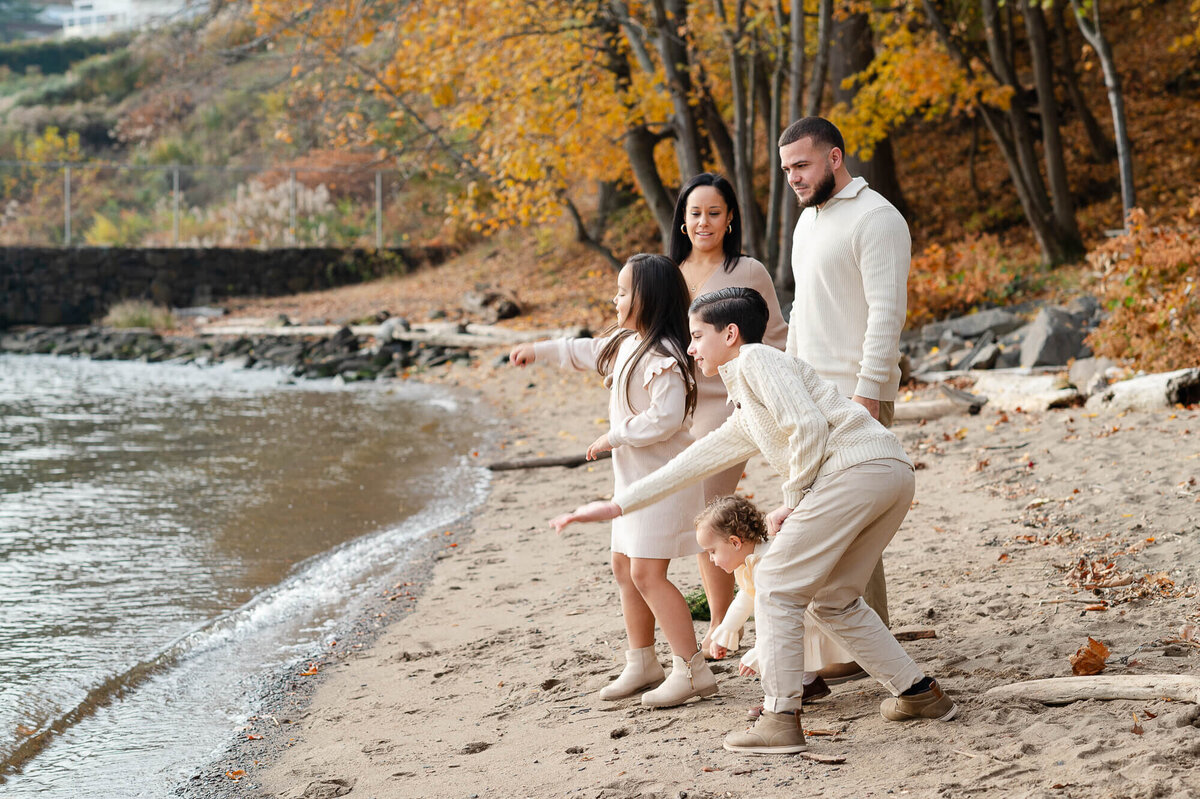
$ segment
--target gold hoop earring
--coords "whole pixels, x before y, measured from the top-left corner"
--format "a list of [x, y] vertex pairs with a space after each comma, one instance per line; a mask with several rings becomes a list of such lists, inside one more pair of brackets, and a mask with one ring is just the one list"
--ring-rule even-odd
[[681, 232], [686, 235], [687, 232], [686, 227], [686, 223], [682, 223], [680, 227]]
[[732, 233], [732, 224], [730, 223], [727, 227], [727, 233]]

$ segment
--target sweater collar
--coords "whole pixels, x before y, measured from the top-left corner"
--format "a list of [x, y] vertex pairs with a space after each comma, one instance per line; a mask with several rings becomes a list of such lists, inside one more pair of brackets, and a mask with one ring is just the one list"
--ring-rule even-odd
[[737, 357], [718, 367], [718, 373], [726, 387], [727, 391], [727, 404], [735, 403], [735, 399], [732, 395], [731, 388], [733, 388], [738, 381], [738, 377], [740, 373], [742, 359], [747, 351], [747, 347], [753, 347], [759, 345], [747, 344], [743, 344]]
[[869, 186], [865, 178], [859, 176], [853, 178], [844, 188], [832, 197], [824, 204], [823, 208], [827, 208], [834, 200], [847, 200], [858, 196], [862, 191]]

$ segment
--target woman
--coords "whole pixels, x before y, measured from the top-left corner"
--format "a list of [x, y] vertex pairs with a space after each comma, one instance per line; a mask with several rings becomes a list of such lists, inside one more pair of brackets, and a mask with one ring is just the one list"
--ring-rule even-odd
[[[692, 298], [728, 287], [752, 288], [764, 297], [768, 304], [769, 320], [763, 343], [781, 350], [786, 348], [787, 330], [770, 274], [759, 261], [741, 254], [741, 223], [735, 191], [727, 179], [712, 173], [702, 173], [691, 179], [680, 192], [675, 208], [669, 256], [679, 265]], [[695, 370], [698, 394], [693, 419], [692, 433], [697, 439], [719, 427], [731, 413], [724, 385], [719, 376], [707, 377]], [[698, 557], [699, 570], [711, 613], [710, 627], [700, 649], [709, 656], [712, 632], [721, 622], [733, 598], [734, 586], [733, 574], [721, 570], [702, 552]], [[703, 481], [705, 502], [734, 492], [745, 466], [744, 462]]]

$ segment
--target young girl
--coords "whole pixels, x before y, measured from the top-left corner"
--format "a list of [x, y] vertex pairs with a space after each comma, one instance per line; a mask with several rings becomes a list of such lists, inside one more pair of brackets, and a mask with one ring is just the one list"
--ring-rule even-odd
[[[541, 360], [563, 368], [599, 371], [611, 391], [609, 405], [610, 430], [588, 447], [587, 458], [612, 449], [615, 487], [618, 491], [660, 467], [694, 441], [688, 430], [696, 395], [691, 359], [688, 355], [688, 289], [676, 265], [666, 256], [641, 254], [632, 256], [617, 276], [616, 329], [597, 339], [567, 338], [514, 347], [509, 360], [518, 367]], [[641, 695], [642, 705], [663, 708], [680, 704], [693, 697], [716, 694], [716, 680], [698, 649], [689, 609], [683, 596], [666, 576], [671, 559], [700, 553], [690, 521], [703, 506], [702, 487], [696, 485], [612, 522], [612, 570], [618, 585], [629, 643], [624, 671], [599, 694], [606, 700], [622, 699], [661, 682], [660, 686]], [[673, 670], [667, 678], [654, 652], [654, 632], [656, 619], [672, 651]]]
[[[695, 520], [697, 541], [713, 564], [727, 573], [732, 573], [739, 589], [724, 619], [711, 633], [712, 653], [716, 659], [722, 659], [738, 646], [740, 628], [754, 612], [755, 587], [754, 576], [756, 567], [770, 546], [766, 524], [762, 514], [754, 504], [744, 497], [730, 495], [714, 499]], [[805, 664], [807, 668], [803, 678], [803, 701], [808, 702], [830, 695], [830, 690], [824, 680], [816, 673], [824, 664], [821, 653], [811, 645], [813, 636], [805, 635]], [[757, 645], [763, 643], [760, 632], [756, 646], [745, 653], [740, 660], [739, 673], [745, 676], [756, 676], [759, 669]], [[761, 705], [750, 710], [750, 718], [757, 718], [762, 709]]]

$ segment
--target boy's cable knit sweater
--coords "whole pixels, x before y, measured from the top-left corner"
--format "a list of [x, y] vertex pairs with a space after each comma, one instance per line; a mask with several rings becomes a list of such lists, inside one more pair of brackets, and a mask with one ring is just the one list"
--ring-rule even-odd
[[764, 345], [744, 344], [738, 356], [718, 369], [736, 410], [724, 424], [683, 451], [658, 470], [619, 491], [612, 500], [626, 513], [653, 503], [670, 493], [760, 452], [783, 479], [784, 505], [795, 508], [815, 480], [822, 476], [870, 460], [890, 458], [912, 465], [896, 437], [874, 420], [863, 407], [841, 396], [834, 385], [821, 379], [808, 363]]
[[790, 316], [787, 352], [808, 361], [821, 376], [834, 383], [842, 394], [893, 402], [900, 379], [898, 340], [906, 317], [906, 287], [911, 255], [911, 240], [907, 223], [895, 207], [858, 177], [820, 207], [805, 208], [793, 233], [793, 269], [795, 277], [795, 298]]

